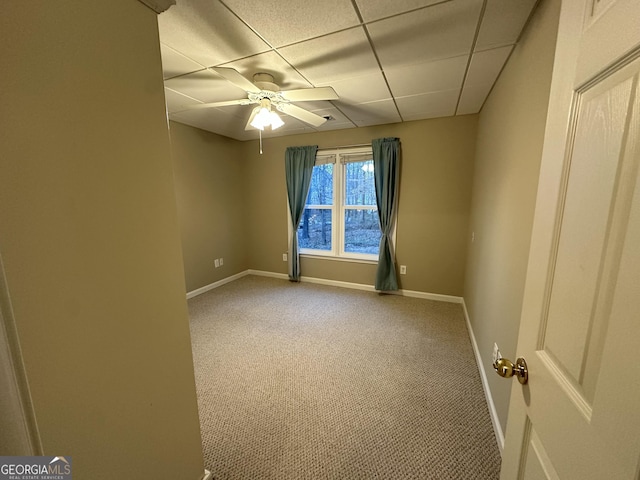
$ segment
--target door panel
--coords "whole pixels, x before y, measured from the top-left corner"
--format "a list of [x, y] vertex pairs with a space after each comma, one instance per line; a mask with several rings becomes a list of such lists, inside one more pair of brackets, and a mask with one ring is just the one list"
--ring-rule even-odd
[[527, 418], [527, 434], [524, 446], [525, 453], [524, 460], [524, 464], [521, 468], [522, 475], [517, 480], [560, 480], [545, 449], [536, 432], [531, 428], [531, 424]]
[[501, 478], [505, 480], [521, 479], [640, 480], [640, 362], [633, 356], [640, 348], [640, 32], [640, 3], [636, 0], [565, 0], [562, 4], [552, 86], [518, 344], [518, 356], [524, 356], [529, 366], [529, 383], [524, 386], [513, 383]]
[[543, 323], [543, 349], [567, 378], [580, 392], [587, 404], [592, 403], [600, 362], [600, 356], [608, 319], [606, 304], [609, 282], [615, 278], [616, 262], [612, 262], [612, 252], [617, 249], [612, 220], [621, 202], [617, 201], [624, 132], [629, 116], [635, 72], [631, 71], [622, 77], [618, 75], [610, 77], [578, 96], [576, 112], [577, 122], [572, 139], [568, 146], [568, 175], [559, 230], [560, 234], [554, 263], [551, 267], [553, 274], [546, 319]]

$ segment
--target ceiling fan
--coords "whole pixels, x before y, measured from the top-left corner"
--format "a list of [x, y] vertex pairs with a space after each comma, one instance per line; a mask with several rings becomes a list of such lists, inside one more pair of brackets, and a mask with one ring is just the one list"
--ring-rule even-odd
[[262, 131], [266, 127], [277, 128], [284, 124], [282, 120], [272, 108], [298, 119], [315, 127], [321, 126], [327, 119], [293, 104], [293, 102], [306, 101], [337, 100], [338, 96], [332, 87], [318, 87], [281, 91], [279, 86], [275, 84], [273, 76], [267, 73], [258, 73], [253, 76], [253, 83], [232, 68], [220, 67], [211, 67], [210, 69], [222, 76], [231, 83], [247, 92], [247, 98], [218, 102], [200, 104], [187, 107], [188, 110], [237, 105], [245, 105], [258, 104], [251, 113], [245, 129], [257, 128]]

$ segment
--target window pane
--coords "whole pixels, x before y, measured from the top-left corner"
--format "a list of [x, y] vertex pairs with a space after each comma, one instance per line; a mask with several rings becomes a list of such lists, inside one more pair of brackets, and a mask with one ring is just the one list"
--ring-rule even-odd
[[381, 234], [377, 212], [377, 210], [365, 209], [367, 210], [346, 209], [344, 214], [345, 234], [345, 240], [344, 251], [351, 253], [378, 254]]
[[298, 243], [300, 248], [323, 250], [331, 251], [332, 228], [331, 209], [305, 209], [300, 224], [298, 231]]
[[346, 190], [345, 201], [345, 205], [376, 205], [376, 201], [374, 179], [374, 171], [373, 160], [367, 160], [365, 161], [345, 163], [345, 186]]
[[309, 193], [306, 201], [306, 205], [332, 205], [333, 195], [333, 164], [325, 164], [323, 165], [314, 166], [310, 186]]

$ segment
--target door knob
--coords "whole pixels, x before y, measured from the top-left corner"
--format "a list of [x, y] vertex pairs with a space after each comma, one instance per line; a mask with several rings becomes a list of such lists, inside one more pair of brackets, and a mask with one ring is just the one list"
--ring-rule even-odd
[[498, 358], [493, 365], [493, 367], [499, 376], [506, 378], [516, 375], [520, 384], [525, 385], [528, 380], [528, 370], [526, 361], [521, 357], [517, 359], [515, 365], [509, 360], [505, 358]]

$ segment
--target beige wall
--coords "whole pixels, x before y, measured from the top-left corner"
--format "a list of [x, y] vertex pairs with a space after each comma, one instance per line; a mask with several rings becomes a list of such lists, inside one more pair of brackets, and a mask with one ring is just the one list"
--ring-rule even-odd
[[[264, 139], [262, 155], [257, 141], [239, 142], [172, 122], [171, 133], [176, 174], [176, 184], [188, 290], [194, 290], [249, 268], [256, 270], [287, 274], [287, 264], [282, 261], [282, 254], [287, 252], [287, 206], [284, 167], [284, 153], [287, 146], [318, 144], [320, 148], [371, 142], [375, 137], [396, 136], [401, 139], [402, 150], [396, 257], [397, 265], [407, 265], [407, 275], [398, 276], [401, 288], [423, 292], [462, 296], [463, 288], [477, 115], [464, 116]], [[306, 257], [301, 259], [302, 276], [372, 285], [377, 265]], [[213, 269], [213, 259], [225, 254], [225, 268]], [[235, 260], [227, 267], [226, 254]]]
[[560, 0], [543, 0], [482, 110], [479, 121], [470, 231], [475, 233], [475, 241], [469, 244], [469, 248], [464, 295], [474, 333], [488, 374], [490, 387], [502, 429], [506, 427], [511, 382], [500, 378], [491, 369], [492, 344], [497, 341], [503, 356], [515, 361], [516, 347], [540, 162], [559, 12]]
[[203, 467], [170, 152], [165, 113], [156, 14], [135, 0], [104, 2], [50, 2], [28, 1], [4, 3], [1, 17], [0, 122], [0, 252], [4, 261], [8, 288], [44, 454], [72, 456], [76, 479], [200, 479]]
[[[187, 291], [192, 291], [248, 269], [247, 256], [245, 201], [244, 196], [245, 161], [242, 156], [241, 142], [171, 121], [170, 126], [178, 211], [181, 229]], [[224, 258], [224, 265], [215, 269], [214, 259]]]
[[[396, 251], [397, 265], [407, 265], [407, 274], [399, 277], [400, 287], [408, 290], [462, 296], [472, 177], [476, 135], [477, 115], [466, 116], [419, 121], [360, 128], [264, 139], [262, 156], [256, 141], [245, 142], [243, 147], [248, 169], [247, 214], [249, 233], [249, 264], [252, 269], [281, 273], [287, 273], [286, 263], [282, 261], [282, 254], [287, 251], [287, 209], [284, 167], [284, 154], [286, 147], [300, 145], [317, 145], [321, 148], [370, 142], [375, 138], [394, 136], [401, 139], [402, 153]], [[312, 277], [373, 285], [376, 265], [319, 259], [303, 258], [301, 262], [302, 275]]]

